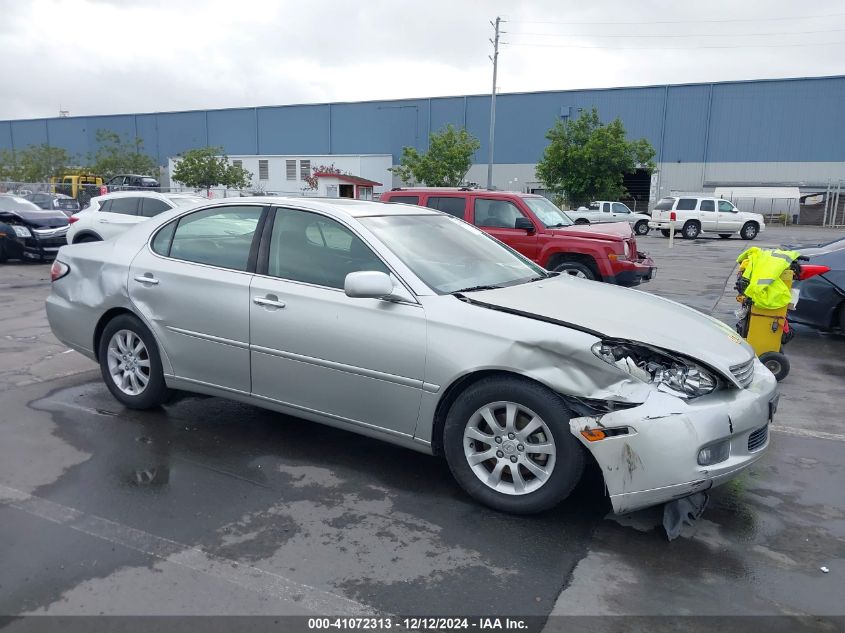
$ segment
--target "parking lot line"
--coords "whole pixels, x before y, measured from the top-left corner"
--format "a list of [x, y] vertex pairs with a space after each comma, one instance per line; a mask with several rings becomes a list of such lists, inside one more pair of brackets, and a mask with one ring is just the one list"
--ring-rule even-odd
[[303, 611], [317, 614], [376, 615], [375, 610], [354, 600], [294, 581], [281, 575], [238, 561], [207, 553], [196, 547], [165, 538], [94, 515], [0, 484], [0, 506], [5, 505], [82, 533], [225, 581], [254, 592], [291, 603]]

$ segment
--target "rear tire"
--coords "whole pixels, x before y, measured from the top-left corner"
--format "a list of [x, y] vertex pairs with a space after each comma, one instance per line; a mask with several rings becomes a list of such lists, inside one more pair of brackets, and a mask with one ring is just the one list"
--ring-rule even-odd
[[554, 272], [556, 272], [590, 280], [596, 280], [597, 277], [593, 270], [588, 266], [579, 262], [571, 261], [566, 261], [554, 268]]
[[661, 229], [660, 231], [663, 236], [668, 238], [670, 235], [670, 230], [668, 229]]
[[732, 234], [719, 234], [719, 237], [723, 239], [730, 239], [732, 236]]
[[780, 381], [788, 375], [790, 370], [790, 364], [787, 356], [780, 352], [766, 352], [759, 356], [761, 362], [773, 373], [777, 381]]
[[693, 221], [689, 221], [684, 224], [682, 231], [682, 235], [684, 239], [695, 239], [699, 236], [701, 228], [698, 222]]
[[155, 339], [150, 331], [137, 317], [127, 314], [122, 314], [112, 319], [105, 327], [99, 341], [98, 354], [103, 380], [113, 396], [126, 407], [132, 409], [149, 409], [167, 402], [172, 395], [165, 382], [159, 353]]
[[742, 228], [740, 232], [740, 236], [745, 240], [751, 240], [755, 239], [759, 231], [758, 223], [752, 222], [747, 222]]
[[[559, 396], [541, 385], [525, 379], [507, 376], [486, 378], [472, 385], [458, 397], [449, 410], [443, 432], [443, 446], [449, 468], [460, 486], [478, 501], [496, 510], [517, 514], [537, 513], [555, 507], [568, 496], [580, 479], [585, 463], [584, 449], [570, 431], [568, 421], [573, 415]], [[479, 461], [479, 457], [488, 454], [488, 458]], [[498, 425], [495, 430], [489, 420]]]
[[648, 221], [644, 220], [641, 220], [635, 224], [634, 230], [636, 234], [640, 236], [644, 236], [648, 234], [650, 229], [649, 230]]

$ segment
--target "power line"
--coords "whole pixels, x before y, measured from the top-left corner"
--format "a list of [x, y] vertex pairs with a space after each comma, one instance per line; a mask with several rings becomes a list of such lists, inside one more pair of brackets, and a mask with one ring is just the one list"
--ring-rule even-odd
[[745, 33], [739, 32], [714, 34], [710, 33], [706, 34], [609, 34], [598, 33], [592, 34], [580, 34], [572, 33], [568, 34], [554, 33], [514, 32], [508, 32], [508, 35], [529, 36], [558, 37], [588, 37], [613, 38], [657, 38], [661, 39], [668, 38], [695, 38], [700, 37], [704, 38], [764, 36], [781, 36], [800, 35], [819, 34], [845, 32], [845, 29], [828, 29], [823, 30], [753, 33]]
[[573, 44], [569, 45], [561, 44], [543, 44], [502, 42], [503, 45], [522, 47], [561, 48], [594, 49], [635, 50], [688, 50], [711, 49], [768, 48], [782, 48], [839, 45], [845, 44], [845, 40], [833, 42], [818, 42], [798, 44], [761, 44], [757, 45], [753, 44], [737, 45], [719, 45], [660, 47], [652, 47], [642, 46], [638, 47], [624, 46], [597, 46]]
[[797, 16], [740, 18], [720, 19], [663, 20], [657, 21], [574, 21], [558, 22], [560, 21], [546, 21], [512, 20], [511, 23], [516, 24], [544, 24], [567, 25], [637, 25], [660, 24], [713, 23], [752, 22], [779, 21], [789, 21], [838, 17], [845, 16], [845, 12], [828, 14]]

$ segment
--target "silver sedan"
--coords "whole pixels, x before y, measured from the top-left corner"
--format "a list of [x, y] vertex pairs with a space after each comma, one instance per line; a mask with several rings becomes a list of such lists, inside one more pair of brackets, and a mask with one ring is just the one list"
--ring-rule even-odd
[[165, 404], [176, 389], [230, 398], [376, 437], [412, 449], [444, 456], [460, 486], [479, 501], [506, 512], [529, 513], [550, 508], [568, 496], [590, 460], [598, 462], [614, 511], [623, 512], [691, 495], [730, 479], [763, 455], [777, 396], [775, 379], [731, 328], [693, 310], [642, 292], [549, 273], [483, 232], [448, 215], [418, 207], [347, 200], [262, 198], [212, 202], [201, 208], [168, 211], [107, 242], [63, 246], [54, 265], [46, 315], [57, 338], [99, 363], [108, 389], [125, 407], [143, 409]]

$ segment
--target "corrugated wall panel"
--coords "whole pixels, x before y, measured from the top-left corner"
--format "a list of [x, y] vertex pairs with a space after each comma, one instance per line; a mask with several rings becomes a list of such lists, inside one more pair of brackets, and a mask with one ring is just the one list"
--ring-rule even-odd
[[155, 158], [160, 165], [166, 165], [169, 157], [161, 153], [159, 144], [157, 114], [138, 114], [135, 118], [139, 138], [143, 139], [144, 149], [147, 153]]
[[715, 84], [710, 122], [710, 139], [707, 161], [719, 161], [845, 161], [845, 78], [826, 79], [725, 84]]
[[190, 149], [207, 146], [206, 112], [201, 110], [196, 112], [156, 114], [157, 122], [158, 145], [159, 159], [160, 163], [170, 157]]
[[[258, 154], [322, 154], [329, 153], [329, 105], [324, 105], [257, 108], [258, 132]], [[242, 132], [249, 134], [248, 128]]]
[[12, 127], [10, 121], [0, 122], [0, 150], [12, 150], [14, 146], [12, 140]]
[[13, 121], [11, 123], [14, 142], [16, 149], [24, 149], [31, 145], [38, 145], [47, 143], [47, 129], [44, 119]]
[[402, 147], [409, 146], [425, 148], [427, 142], [428, 100], [411, 100], [407, 101], [342, 104], [332, 105], [332, 152], [341, 154], [376, 153], [391, 153], [396, 161], [401, 154]]
[[706, 132], [708, 100], [710, 91], [710, 85], [698, 85], [694, 86], [671, 86], [666, 90], [667, 96], [665, 127], [662, 136], [664, 145], [662, 157], [660, 153], [661, 138], [651, 141], [658, 153], [657, 160], [661, 162], [698, 162], [703, 161]]
[[87, 131], [87, 118], [57, 118], [48, 120], [49, 139], [52, 145], [66, 149], [71, 156], [75, 158], [75, 162], [84, 162], [90, 149]]
[[436, 132], [446, 125], [450, 123], [458, 128], [464, 127], [465, 107], [465, 99], [461, 97], [433, 99], [430, 102], [431, 112], [430, 118], [431, 124], [431, 131]]
[[258, 153], [256, 130], [257, 108], [208, 111], [208, 141], [210, 146], [222, 146], [227, 154], [238, 154], [249, 155]]

